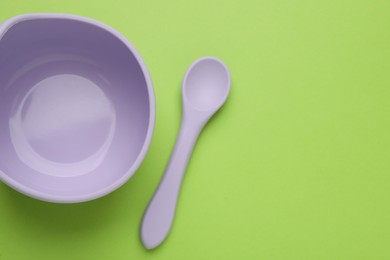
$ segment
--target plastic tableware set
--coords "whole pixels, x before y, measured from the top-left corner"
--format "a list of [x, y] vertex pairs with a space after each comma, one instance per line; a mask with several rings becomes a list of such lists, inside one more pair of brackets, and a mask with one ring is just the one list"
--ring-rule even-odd
[[[77, 203], [99, 198], [119, 188], [134, 174], [144, 158], [151, 142], [155, 119], [155, 98], [151, 78], [144, 62], [134, 46], [121, 34], [105, 24], [88, 18], [65, 14], [27, 14], [14, 17], [4, 22], [0, 26], [0, 180], [16, 190], [33, 198], [56, 203]], [[196, 140], [202, 129], [215, 112], [223, 105], [230, 91], [230, 74], [223, 62], [213, 57], [206, 57], [193, 62], [184, 77], [182, 91], [183, 106], [182, 123], [176, 144], [164, 175], [145, 213], [141, 226], [141, 238], [146, 248], [154, 248], [164, 241], [171, 227], [174, 217], [179, 191], [186, 167]]]

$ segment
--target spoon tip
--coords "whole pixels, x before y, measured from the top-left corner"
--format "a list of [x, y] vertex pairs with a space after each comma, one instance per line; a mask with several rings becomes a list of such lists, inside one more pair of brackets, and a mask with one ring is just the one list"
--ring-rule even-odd
[[183, 98], [199, 110], [215, 110], [222, 106], [226, 100], [230, 92], [231, 86], [231, 78], [229, 70], [225, 63], [221, 60], [212, 56], [206, 56], [194, 61], [188, 69], [183, 80]]

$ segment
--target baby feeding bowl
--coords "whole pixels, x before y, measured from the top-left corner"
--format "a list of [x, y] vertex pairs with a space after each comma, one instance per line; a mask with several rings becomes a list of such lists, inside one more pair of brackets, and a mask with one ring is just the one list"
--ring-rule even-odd
[[73, 15], [57, 14], [28, 14], [12, 18], [0, 25], [0, 180], [20, 192], [32, 197], [49, 202], [68, 203], [82, 202], [98, 198], [115, 190], [127, 181], [135, 172], [144, 158], [151, 141], [155, 117], [155, 98], [150, 76], [144, 63], [137, 51], [125, 37], [106, 25], [94, 20]]

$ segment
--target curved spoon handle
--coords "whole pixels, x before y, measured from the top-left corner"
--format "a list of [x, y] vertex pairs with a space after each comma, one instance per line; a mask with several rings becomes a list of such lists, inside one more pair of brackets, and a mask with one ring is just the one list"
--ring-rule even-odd
[[202, 126], [189, 123], [183, 118], [179, 134], [172, 154], [168, 165], [159, 186], [145, 212], [141, 226], [141, 238], [145, 247], [151, 249], [162, 243], [168, 234], [172, 225], [175, 213], [177, 201], [181, 185], [186, 168], [195, 143], [199, 134], [202, 129]]

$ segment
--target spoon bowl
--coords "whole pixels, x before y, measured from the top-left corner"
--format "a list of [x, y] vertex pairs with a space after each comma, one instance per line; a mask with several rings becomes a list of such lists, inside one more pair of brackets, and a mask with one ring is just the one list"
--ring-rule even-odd
[[224, 103], [230, 91], [230, 78], [228, 69], [222, 61], [213, 57], [206, 57], [196, 61], [188, 70], [183, 81], [182, 95], [184, 104], [190, 105], [196, 109], [203, 111], [218, 110]]

